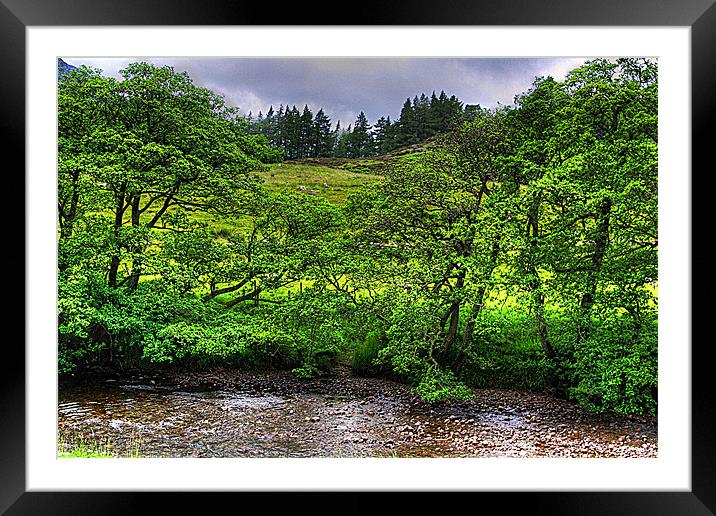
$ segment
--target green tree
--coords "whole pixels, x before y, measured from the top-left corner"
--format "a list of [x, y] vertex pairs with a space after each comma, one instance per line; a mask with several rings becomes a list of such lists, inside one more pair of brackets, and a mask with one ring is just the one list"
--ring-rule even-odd
[[[570, 367], [572, 372], [561, 380], [577, 398], [592, 408], [617, 407], [621, 410], [653, 410], [656, 343], [649, 329], [655, 318], [654, 282], [657, 276], [657, 98], [656, 65], [648, 60], [620, 59], [615, 62], [594, 60], [572, 71], [561, 84], [550, 78], [538, 78], [531, 91], [517, 99], [517, 109], [513, 114], [515, 139], [511, 178], [519, 187], [513, 203], [514, 223], [526, 228], [517, 242], [513, 282], [530, 292], [540, 340], [548, 355], [557, 355], [549, 340], [565, 340], [565, 334], [549, 339], [547, 335], [546, 297], [559, 304], [574, 322], [575, 333], [569, 336], [560, 360], [562, 369]], [[642, 365], [633, 367], [637, 356]]]
[[300, 120], [300, 127], [298, 147], [299, 148], [298, 155], [299, 158], [314, 156], [315, 152], [317, 136], [315, 131], [315, 127], [313, 118], [313, 114], [308, 107], [308, 105], [305, 105]]
[[121, 71], [122, 80], [103, 78], [99, 72], [85, 69], [71, 74], [58, 85], [59, 150], [58, 157], [59, 181], [60, 329], [62, 345], [76, 346], [85, 339], [95, 342], [139, 320], [131, 317], [118, 317], [116, 310], [127, 298], [124, 292], [137, 292], [142, 277], [156, 271], [156, 251], [164, 231], [189, 231], [182, 214], [199, 211], [230, 216], [242, 213], [260, 185], [249, 173], [262, 167], [258, 158], [266, 149], [264, 137], [248, 135], [246, 122], [215, 93], [194, 85], [186, 73], [177, 73], [170, 67], [158, 67], [145, 63], [132, 63]]
[[335, 145], [335, 135], [331, 128], [331, 119], [324, 113], [323, 109], [319, 109], [314, 120], [314, 130], [315, 140], [313, 157], [327, 157], [331, 156]]
[[396, 142], [399, 146], [406, 146], [414, 144], [419, 141], [418, 130], [418, 123], [414, 109], [409, 98], [408, 98], [403, 105], [398, 122], [398, 132]]
[[350, 124], [346, 130], [340, 128], [340, 121], [337, 125], [335, 133], [336, 135], [336, 142], [334, 152], [334, 157], [353, 157], [352, 142], [352, 125]]
[[354, 124], [350, 139], [351, 144], [350, 146], [349, 157], [354, 157], [358, 158], [370, 156], [375, 153], [375, 149], [373, 137], [371, 133], [371, 128], [364, 113], [360, 112]]
[[[492, 280], [501, 250], [500, 243], [503, 233], [500, 203], [492, 200], [492, 193], [499, 188], [500, 157], [507, 147], [502, 117], [497, 113], [479, 119], [461, 132], [443, 138], [435, 151], [423, 153], [419, 160], [390, 170], [384, 183], [369, 196], [354, 199], [351, 208], [359, 240], [379, 244], [391, 257], [393, 305], [411, 311], [424, 299], [423, 311], [415, 312], [419, 320], [407, 319], [404, 311], [392, 309], [389, 318], [400, 330], [393, 333], [396, 338], [386, 351], [395, 366], [411, 372], [421, 381], [459, 369], [471, 342], [475, 323]], [[461, 339], [458, 332], [461, 326], [466, 329]], [[413, 304], [402, 305], [410, 298]], [[399, 266], [392, 268], [397, 259]]]
[[386, 153], [395, 148], [394, 137], [394, 128], [389, 116], [387, 117], [380, 117], [375, 126], [375, 132], [374, 136], [375, 142], [375, 148], [378, 153]]

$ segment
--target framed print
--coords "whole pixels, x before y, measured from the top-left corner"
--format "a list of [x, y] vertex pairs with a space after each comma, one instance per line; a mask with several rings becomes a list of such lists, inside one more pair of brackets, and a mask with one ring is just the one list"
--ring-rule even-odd
[[[708, 319], [692, 290], [694, 231], [710, 218], [696, 216], [702, 173], [713, 111], [715, 7], [709, 1], [653, 6], [640, 2], [535, 2], [526, 9], [498, 2], [362, 7], [348, 25], [293, 9], [279, 13], [223, 1], [206, 4], [2, 1], [4, 153], [24, 162], [26, 336], [3, 377], [2, 508], [10, 514], [140, 511], [150, 490], [170, 506], [187, 503], [181, 491], [222, 492], [222, 499], [262, 491], [300, 491], [282, 499], [293, 504], [308, 492], [341, 492], [353, 512], [367, 510], [376, 491], [399, 491], [416, 504], [426, 491], [514, 501], [533, 510], [561, 513], [709, 514], [716, 510], [713, 433], [706, 339], [692, 338], [694, 323]], [[390, 418], [391, 437], [364, 430]], [[489, 434], [497, 426], [515, 438], [507, 446]], [[278, 367], [284, 376], [263, 375], [261, 367]], [[478, 402], [468, 394], [483, 387]]]

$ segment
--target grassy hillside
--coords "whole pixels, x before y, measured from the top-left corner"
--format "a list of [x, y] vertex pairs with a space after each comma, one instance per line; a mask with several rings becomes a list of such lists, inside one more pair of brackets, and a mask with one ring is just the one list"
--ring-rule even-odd
[[[301, 192], [308, 195], [311, 190], [316, 192], [316, 196], [321, 197], [333, 204], [340, 205], [345, 203], [348, 194], [357, 188], [379, 181], [383, 176], [373, 174], [359, 173], [341, 168], [331, 167], [316, 163], [309, 163], [287, 162], [282, 164], [272, 165], [268, 171], [260, 173], [266, 187], [271, 191], [278, 193], [284, 193]], [[360, 160], [345, 160], [352, 162]], [[301, 187], [307, 188], [303, 191]]]
[[337, 170], [365, 174], [382, 175], [391, 166], [415, 159], [421, 153], [427, 150], [435, 144], [436, 139], [435, 137], [420, 143], [400, 148], [390, 152], [369, 157], [363, 158], [341, 158], [337, 157], [317, 158], [306, 158], [288, 161], [284, 163], [284, 166], [301, 165], [325, 167]]

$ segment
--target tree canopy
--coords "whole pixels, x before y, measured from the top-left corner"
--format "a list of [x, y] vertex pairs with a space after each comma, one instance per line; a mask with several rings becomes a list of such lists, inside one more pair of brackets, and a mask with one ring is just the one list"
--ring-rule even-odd
[[[424, 400], [437, 401], [470, 395], [470, 386], [515, 386], [559, 392], [594, 410], [655, 413], [657, 400], [658, 170], [658, 87], [656, 63], [646, 59], [595, 59], [571, 71], [562, 81], [540, 76], [512, 105], [490, 109], [466, 105], [444, 93], [407, 98], [398, 121], [383, 117], [372, 126], [363, 112], [344, 130], [322, 111], [283, 106], [247, 119], [212, 91], [196, 86], [187, 74], [145, 63], [130, 63], [116, 80], [86, 67], [69, 71], [58, 84], [58, 304], [60, 372], [93, 365], [284, 367], [302, 377], [323, 374], [344, 354], [352, 354], [355, 370], [368, 374], [390, 374], [412, 383]], [[283, 158], [340, 156], [359, 159], [427, 139], [434, 138], [434, 144], [393, 163], [372, 186], [351, 189], [346, 204], [331, 204], [317, 195], [271, 191], [258, 174], [277, 171]]]
[[455, 95], [449, 96], [442, 90], [439, 96], [433, 92], [429, 99], [424, 93], [415, 97], [414, 104], [407, 98], [398, 120], [391, 121], [389, 116], [379, 118], [372, 127], [365, 114], [361, 111], [355, 121], [351, 121], [347, 129], [341, 129], [339, 120], [334, 129], [332, 122], [321, 107], [315, 116], [307, 104], [301, 112], [295, 105], [291, 107], [281, 105], [276, 112], [272, 105], [265, 115], [260, 112], [256, 118], [250, 113], [246, 118], [251, 133], [264, 135], [272, 146], [282, 150], [286, 159], [298, 159], [310, 157], [337, 157], [360, 158], [388, 152], [406, 146], [419, 143], [436, 135], [449, 131], [455, 123], [468, 118], [471, 112]]

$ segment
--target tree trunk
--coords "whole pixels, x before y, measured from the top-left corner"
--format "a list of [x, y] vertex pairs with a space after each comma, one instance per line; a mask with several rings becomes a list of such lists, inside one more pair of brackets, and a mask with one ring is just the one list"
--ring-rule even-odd
[[79, 170], [76, 170], [71, 173], [72, 181], [72, 194], [69, 207], [66, 210], [60, 209], [60, 238], [68, 238], [72, 234], [78, 206], [80, 193], [79, 190]]
[[555, 353], [548, 337], [548, 330], [545, 317], [544, 301], [545, 301], [541, 282], [535, 260], [535, 255], [538, 251], [540, 234], [539, 229], [539, 212], [542, 196], [541, 191], [532, 206], [528, 215], [527, 236], [529, 241], [530, 255], [528, 269], [531, 279], [529, 283], [529, 287], [532, 292], [535, 315], [535, 321], [537, 333], [544, 353], [550, 358], [555, 358]]
[[[445, 337], [442, 356], [446, 358], [456, 338], [459, 325], [460, 309], [461, 303], [459, 299], [453, 299], [447, 313], [449, 316], [449, 324], [448, 331]], [[462, 289], [464, 285], [465, 271], [461, 270], [458, 274], [455, 289]]]
[[591, 330], [591, 322], [590, 320], [591, 310], [594, 304], [598, 283], [603, 261], [609, 242], [610, 218], [612, 203], [611, 199], [606, 199], [601, 207], [598, 217], [595, 238], [595, 250], [591, 258], [591, 266], [588, 273], [587, 284], [587, 288], [580, 301], [580, 314], [578, 324], [578, 334], [581, 340], [588, 340]]
[[449, 315], [449, 325], [445, 340], [444, 352], [447, 353], [455, 340], [457, 334], [460, 312], [460, 302], [456, 300], [452, 302], [448, 311]]
[[[487, 292], [487, 287], [484, 283], [479, 289], [470, 309], [468, 316], [462, 343], [460, 349], [453, 362], [452, 366], [453, 370], [458, 371], [462, 366], [467, 355], [467, 352], [472, 342], [476, 320], [484, 304], [484, 298]], [[489, 280], [497, 264], [497, 260], [499, 253], [500, 247], [499, 238], [493, 243], [487, 275], [485, 282]]]
[[125, 207], [125, 186], [122, 186], [118, 195], [115, 210], [115, 217], [113, 230], [116, 248], [111, 258], [110, 266], [108, 276], [108, 283], [111, 288], [116, 288], [118, 271], [120, 263], [120, 252], [118, 240], [120, 230], [123, 224], [123, 218]]
[[486, 287], [480, 288], [476, 297], [470, 309], [462, 343], [458, 352], [452, 364], [452, 369], [457, 372], [461, 369], [467, 355], [467, 351], [472, 341], [475, 326], [475, 322], [481, 310]]
[[[132, 255], [132, 265], [130, 277], [128, 279], [128, 288], [133, 291], [137, 288], [141, 274], [143, 260], [142, 259], [143, 247], [140, 243], [135, 243], [130, 248]], [[140, 196], [137, 195], [132, 198], [131, 205], [131, 225], [136, 228], [140, 226]]]
[[534, 289], [535, 318], [538, 334], [542, 348], [546, 355], [550, 358], [554, 358], [556, 355], [548, 337], [548, 331], [545, 317], [544, 316], [544, 295], [539, 286], [539, 284], [537, 284]]

